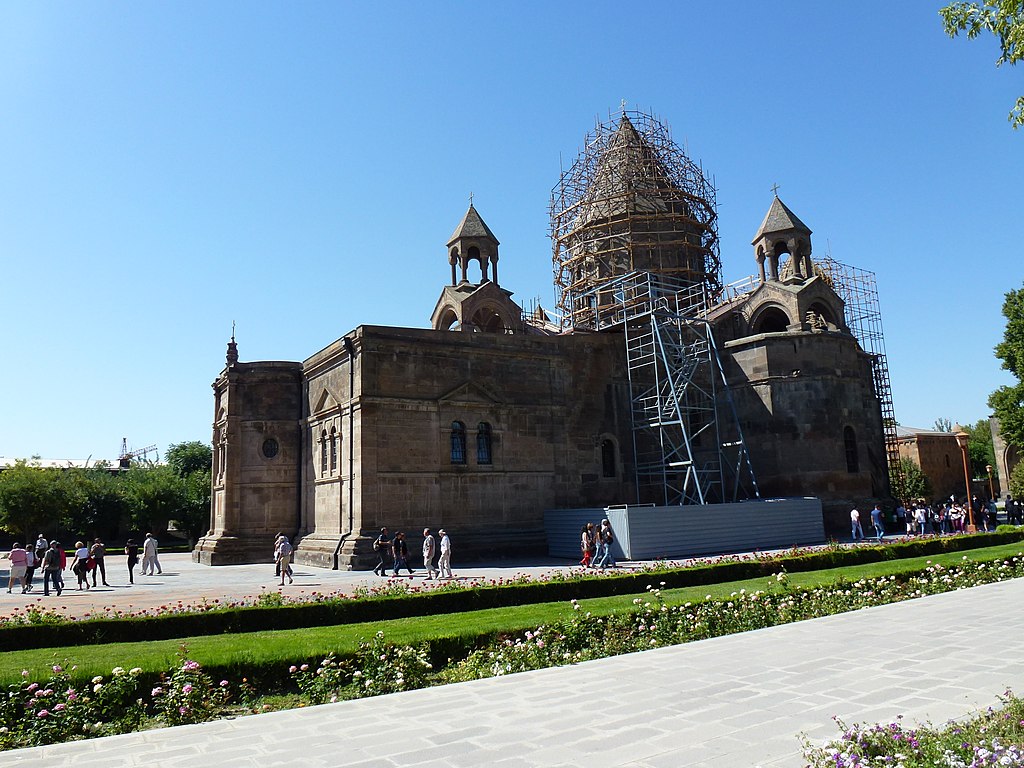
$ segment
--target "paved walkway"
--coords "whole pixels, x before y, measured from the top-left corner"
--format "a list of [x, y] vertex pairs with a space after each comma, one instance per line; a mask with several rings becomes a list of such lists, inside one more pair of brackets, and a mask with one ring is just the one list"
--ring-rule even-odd
[[[266, 591], [279, 591], [287, 597], [308, 598], [315, 594], [351, 594], [361, 587], [377, 586], [388, 581], [369, 571], [339, 571], [294, 565], [294, 583], [281, 586], [279, 577], [275, 577], [273, 564], [210, 567], [193, 563], [189, 553], [160, 554], [161, 574], [146, 577], [136, 568], [133, 585], [129, 583], [123, 556], [107, 559], [108, 588], [102, 585], [79, 592], [75, 575], [69, 571], [64, 572], [65, 588], [61, 596], [44, 597], [42, 578], [38, 570], [34, 579], [34, 590], [29, 594], [21, 594], [18, 588], [11, 594], [0, 588], [0, 616], [8, 616], [33, 604], [50, 608], [66, 615], [79, 617], [114, 610], [130, 612], [160, 608], [180, 603], [189, 604], [218, 601], [222, 603], [253, 598]], [[559, 571], [573, 570], [571, 563], [553, 558], [542, 558], [529, 561], [501, 561], [489, 564], [472, 564], [455, 570], [456, 581], [508, 579], [523, 575], [535, 578]], [[404, 574], [398, 579], [422, 588], [439, 582], [424, 581], [425, 571], [415, 568], [411, 579]], [[0, 561], [0, 579], [6, 588], [8, 572], [5, 561]], [[620, 571], [639, 566], [631, 563], [623, 563]]]
[[1024, 692], [1024, 579], [831, 617], [572, 666], [324, 706], [0, 754], [0, 765], [40, 767], [112, 768], [212, 765], [218, 768], [282, 766], [384, 768], [419, 766], [426, 768], [534, 768], [635, 766], [639, 768], [801, 766], [799, 733], [817, 741], [838, 735], [832, 717], [872, 722], [904, 714], [909, 720], [942, 722], [991, 705], [1008, 686]]

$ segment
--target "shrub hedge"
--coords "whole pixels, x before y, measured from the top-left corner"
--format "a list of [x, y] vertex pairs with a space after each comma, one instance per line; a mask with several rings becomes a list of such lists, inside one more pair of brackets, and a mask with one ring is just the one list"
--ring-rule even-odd
[[[426, 615], [447, 614], [519, 605], [643, 593], [651, 582], [653, 572], [645, 571], [590, 578], [566, 578], [517, 584], [474, 587], [456, 591], [440, 591], [409, 595], [330, 600], [325, 602], [267, 607], [219, 608], [203, 612], [107, 619], [51, 624], [16, 625], [0, 628], [0, 651], [6, 651], [123, 642], [133, 642], [380, 621]], [[820, 549], [773, 558], [749, 557], [657, 571], [657, 577], [666, 589], [688, 587], [771, 576], [783, 567], [790, 572], [804, 572], [990, 547], [1024, 540], [1024, 529], [1015, 528], [1006, 532], [918, 539], [886, 545]]]

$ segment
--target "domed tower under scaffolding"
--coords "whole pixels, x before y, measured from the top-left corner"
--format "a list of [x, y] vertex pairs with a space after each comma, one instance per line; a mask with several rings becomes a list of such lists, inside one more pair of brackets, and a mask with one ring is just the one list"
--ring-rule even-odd
[[563, 326], [571, 328], [595, 328], [596, 314], [615, 297], [594, 293], [605, 283], [632, 272], [644, 272], [670, 279], [679, 285], [704, 285], [713, 299], [722, 291], [715, 190], [699, 165], [690, 160], [672, 139], [668, 127], [649, 114], [623, 110], [619, 117], [600, 124], [585, 138], [583, 150], [570, 168], [563, 173], [552, 195], [550, 212], [555, 290]]
[[701, 170], [673, 142], [667, 128], [649, 114], [623, 111], [619, 119], [600, 125], [585, 139], [585, 148], [568, 172], [563, 174], [552, 196], [551, 217], [555, 285], [563, 326], [574, 331], [612, 331], [622, 333], [631, 394], [632, 440], [638, 501], [669, 505], [736, 502], [759, 494], [707, 315], [708, 309], [722, 292], [714, 189]]

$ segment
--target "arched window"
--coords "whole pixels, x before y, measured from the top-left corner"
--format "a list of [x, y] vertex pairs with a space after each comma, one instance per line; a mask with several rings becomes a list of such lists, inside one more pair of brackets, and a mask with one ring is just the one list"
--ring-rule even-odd
[[776, 333], [786, 331], [790, 323], [789, 317], [781, 308], [775, 307], [767, 307], [755, 321], [754, 334], [769, 333]]
[[617, 461], [615, 443], [609, 439], [604, 439], [601, 444], [602, 477], [607, 478], [613, 478], [617, 476]]
[[337, 460], [338, 454], [338, 435], [335, 427], [332, 427], [330, 433], [330, 470], [331, 474], [335, 474], [338, 466]]
[[320, 443], [320, 471], [321, 477], [327, 476], [328, 470], [328, 456], [327, 433], [325, 429], [321, 434]]
[[466, 434], [465, 425], [459, 421], [453, 421], [451, 427], [451, 464], [466, 464]]
[[855, 433], [852, 427], [846, 426], [843, 433], [847, 467], [848, 473], [855, 473], [859, 472], [859, 459]]
[[945, 466], [946, 468], [950, 468], [951, 464], [949, 455], [945, 454], [944, 458], [945, 462]]
[[479, 422], [477, 429], [477, 464], [486, 465], [492, 464], [492, 442], [491, 427], [489, 423], [483, 422]]

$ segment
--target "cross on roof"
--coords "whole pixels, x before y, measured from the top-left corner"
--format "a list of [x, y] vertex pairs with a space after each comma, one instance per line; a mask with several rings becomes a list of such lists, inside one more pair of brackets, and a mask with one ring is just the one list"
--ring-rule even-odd
[[474, 193], [470, 191], [469, 198], [469, 203], [472, 208], [473, 205], [473, 201]]
[[777, 197], [777, 191], [779, 187], [780, 186], [776, 183], [774, 184], [773, 184], [771, 188], [774, 195], [775, 196]]

